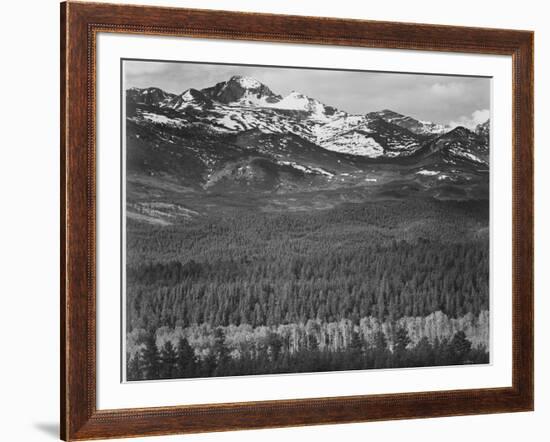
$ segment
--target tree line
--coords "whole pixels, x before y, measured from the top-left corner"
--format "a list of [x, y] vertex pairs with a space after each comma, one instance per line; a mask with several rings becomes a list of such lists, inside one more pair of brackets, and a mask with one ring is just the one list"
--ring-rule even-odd
[[216, 328], [214, 334], [214, 343], [207, 355], [201, 358], [196, 355], [186, 339], [181, 337], [175, 347], [168, 339], [160, 349], [157, 345], [155, 334], [151, 333], [145, 338], [141, 350], [127, 359], [127, 381], [162, 379], [193, 378], [201, 377], [314, 372], [365, 369], [395, 368], [489, 363], [489, 356], [484, 348], [473, 348], [470, 342], [462, 331], [455, 333], [451, 339], [436, 340], [432, 344], [426, 337], [412, 347], [406, 330], [402, 328], [397, 330], [394, 342], [390, 347], [384, 333], [378, 333], [373, 343], [368, 345], [360, 337], [358, 333], [354, 333], [348, 348], [336, 351], [323, 351], [313, 339], [305, 349], [292, 353], [282, 351], [282, 344], [278, 335], [273, 333], [263, 346], [253, 351], [237, 354], [231, 354], [226, 344], [223, 328]]
[[[432, 342], [437, 338], [451, 337], [456, 332], [462, 330], [474, 346], [489, 347], [489, 311], [484, 311], [478, 316], [468, 314], [460, 318], [449, 318], [440, 311], [425, 317], [405, 317], [393, 322], [379, 322], [377, 318], [371, 317], [361, 318], [358, 325], [347, 319], [328, 323], [310, 319], [306, 323], [280, 324], [271, 327], [267, 326], [252, 327], [250, 324], [232, 325], [222, 328], [225, 334], [227, 346], [232, 353], [253, 352], [265, 345], [268, 339], [277, 334], [282, 344], [282, 351], [291, 353], [308, 348], [313, 339], [321, 350], [339, 351], [348, 347], [354, 334], [357, 333], [367, 346], [372, 344], [378, 332], [383, 332], [390, 343], [394, 343], [396, 330], [403, 328], [407, 330], [412, 345], [416, 345], [425, 336]], [[157, 341], [162, 345], [167, 339], [176, 345], [180, 337], [185, 337], [198, 355], [208, 352], [214, 342], [214, 331], [216, 327], [203, 323], [184, 328], [179, 327], [171, 328], [165, 326], [156, 330]], [[135, 329], [126, 335], [126, 351], [133, 354], [140, 349], [147, 333], [146, 329]]]

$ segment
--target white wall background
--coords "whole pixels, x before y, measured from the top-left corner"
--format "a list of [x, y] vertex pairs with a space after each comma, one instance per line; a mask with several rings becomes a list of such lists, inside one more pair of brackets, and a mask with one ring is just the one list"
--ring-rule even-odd
[[[59, 303], [58, 299], [59, 277], [59, 15], [57, 0], [27, 0], [4, 3], [0, 19], [0, 47], [2, 58], [0, 69], [0, 357], [0, 440], [33, 442], [57, 440], [59, 395]], [[508, 441], [547, 441], [550, 415], [550, 356], [547, 340], [550, 335], [550, 308], [548, 264], [550, 260], [548, 225], [550, 221], [550, 175], [544, 171], [550, 160], [550, 137], [546, 122], [550, 117], [550, 17], [545, 2], [540, 0], [498, 1], [463, 0], [459, 2], [432, 0], [372, 2], [352, 0], [226, 0], [150, 0], [143, 3], [159, 5], [417, 22], [536, 30], [536, 246], [536, 412], [529, 413], [342, 425], [141, 439], [150, 441], [163, 440], [183, 440], [191, 442], [329, 440], [349, 440], [466, 441], [489, 440]]]

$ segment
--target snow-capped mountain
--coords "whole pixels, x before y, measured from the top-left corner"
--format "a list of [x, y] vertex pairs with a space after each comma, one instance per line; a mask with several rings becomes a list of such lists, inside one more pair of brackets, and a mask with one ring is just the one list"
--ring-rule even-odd
[[326, 105], [317, 100], [295, 91], [292, 91], [291, 93], [280, 100], [276, 102], [269, 104], [269, 107], [280, 109], [294, 110], [308, 113], [311, 118], [315, 118], [323, 120], [330, 119], [330, 117], [342, 116], [346, 113], [338, 112], [335, 108]]
[[126, 91], [126, 99], [137, 104], [140, 104], [156, 106], [162, 106], [169, 102], [175, 95], [166, 92], [159, 88], [153, 87], [152, 87], [142, 89], [138, 88], [131, 88]]
[[412, 118], [387, 109], [371, 113], [367, 114], [372, 117], [379, 117], [390, 123], [397, 125], [419, 135], [429, 135], [440, 134], [450, 131], [451, 127], [447, 125], [443, 125], [427, 121], [423, 121]]
[[418, 159], [415, 165], [417, 174], [434, 179], [449, 181], [471, 181], [475, 176], [482, 177], [481, 181], [487, 184], [489, 165], [489, 149], [476, 134], [468, 129], [460, 126], [447, 133], [441, 135], [427, 142], [419, 152]]
[[448, 162], [454, 164], [459, 161], [467, 161], [475, 163], [481, 166], [488, 167], [488, 159], [489, 151], [488, 146], [481, 142], [480, 137], [475, 133], [463, 127], [459, 126], [449, 132], [438, 137], [432, 144], [431, 148], [435, 151], [444, 152], [448, 157]]
[[[274, 93], [265, 85], [250, 77], [233, 76], [229, 80], [201, 90], [189, 89], [178, 95], [168, 94], [156, 89], [154, 94], [146, 91], [153, 89], [140, 90], [132, 89], [128, 91], [127, 98], [135, 104], [144, 104], [157, 108], [153, 113], [151, 109], [131, 116], [137, 121], [141, 119], [177, 128], [194, 127], [209, 132], [237, 132], [254, 129], [258, 129], [267, 133], [293, 133], [328, 150], [373, 158], [388, 157], [388, 158], [411, 154], [419, 148], [423, 139], [402, 125], [395, 124], [387, 118], [389, 114], [352, 115], [295, 91], [283, 97]], [[424, 126], [423, 135], [427, 133], [428, 124]], [[185, 114], [194, 111], [191, 116]]]
[[228, 105], [249, 106], [267, 106], [272, 103], [279, 101], [282, 97], [273, 93], [268, 87], [252, 77], [234, 76], [228, 80], [218, 83], [211, 87], [200, 90], [204, 95], [222, 104]]
[[206, 88], [200, 91], [206, 96], [218, 102], [229, 106], [271, 108], [277, 109], [301, 111], [309, 113], [311, 117], [318, 117], [322, 118], [333, 114], [337, 111], [335, 109], [296, 91], [293, 91], [285, 97], [274, 93], [267, 86], [252, 77], [234, 76], [227, 81], [221, 82], [212, 87]]
[[224, 192], [243, 188], [284, 193], [317, 189], [335, 189], [352, 186], [380, 186], [392, 195], [400, 195], [404, 190], [391, 187], [405, 180], [415, 189], [419, 186], [438, 197], [449, 192], [449, 185], [461, 187], [457, 195], [471, 195], [477, 183], [487, 183], [489, 120], [474, 131], [459, 127], [454, 129], [434, 123], [422, 121], [387, 110], [360, 115], [350, 114], [295, 91], [285, 96], [277, 94], [258, 80], [249, 77], [236, 76], [203, 90], [189, 88], [178, 94], [167, 93], [158, 88], [130, 89], [126, 91], [127, 170], [129, 179], [139, 183], [137, 196], [151, 185], [158, 194], [179, 185], [183, 189], [205, 189]]
[[168, 100], [162, 101], [158, 107], [172, 109], [178, 111], [188, 108], [203, 109], [207, 109], [212, 107], [213, 101], [199, 90], [191, 88], [178, 95], [172, 97]]
[[338, 119], [331, 125], [325, 125], [317, 130], [318, 137], [317, 141], [319, 145], [329, 150], [372, 158], [393, 158], [401, 156], [408, 156], [413, 154], [422, 146], [422, 140], [414, 134], [407, 130], [379, 118], [366, 116], [356, 121], [352, 118], [343, 117]]

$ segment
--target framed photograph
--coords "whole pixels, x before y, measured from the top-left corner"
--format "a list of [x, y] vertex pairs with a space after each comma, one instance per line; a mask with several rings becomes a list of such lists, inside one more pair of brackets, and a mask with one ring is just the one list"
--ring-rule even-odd
[[533, 32], [168, 8], [67, 2], [62, 4], [61, 65], [61, 239], [61, 433], [64, 440], [93, 439], [533, 410]]

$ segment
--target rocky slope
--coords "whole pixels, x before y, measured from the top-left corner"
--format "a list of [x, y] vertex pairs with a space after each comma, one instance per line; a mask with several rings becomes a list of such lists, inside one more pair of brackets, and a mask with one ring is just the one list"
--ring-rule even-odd
[[168, 194], [203, 191], [230, 192], [274, 192], [278, 194], [319, 191], [335, 191], [352, 188], [364, 193], [376, 192], [391, 197], [403, 197], [420, 193], [439, 198], [487, 198], [489, 147], [489, 121], [471, 131], [463, 127], [452, 128], [435, 123], [422, 121], [387, 110], [360, 115], [349, 114], [298, 92], [283, 97], [253, 78], [235, 76], [225, 81], [201, 90], [190, 88], [179, 94], [170, 94], [158, 88], [130, 89], [126, 90], [126, 158], [129, 201], [136, 201], [166, 198]]

